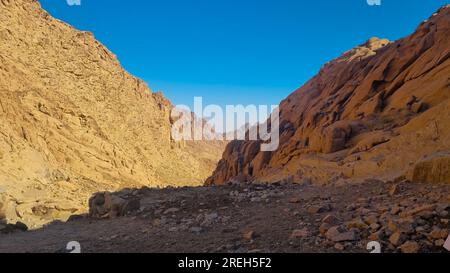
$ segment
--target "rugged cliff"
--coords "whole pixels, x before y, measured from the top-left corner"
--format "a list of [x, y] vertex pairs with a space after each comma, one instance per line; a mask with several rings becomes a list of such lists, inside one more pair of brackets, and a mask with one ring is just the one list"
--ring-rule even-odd
[[55, 219], [66, 219], [70, 214], [86, 212], [88, 199], [92, 193], [105, 190], [116, 190], [128, 187], [201, 185], [214, 168], [224, 148], [224, 143], [175, 143], [171, 141], [170, 102], [159, 93], [152, 93], [145, 83], [124, 71], [115, 56], [88, 32], [79, 31], [68, 25], [51, 17], [35, 0], [0, 0], [0, 220], [6, 218], [10, 223], [20, 220], [33, 227]]
[[268, 182], [287, 180], [298, 182], [311, 180], [322, 183], [347, 180], [360, 180], [365, 178], [404, 179], [426, 182], [450, 182], [450, 70], [450, 6], [442, 8], [428, 20], [423, 22], [412, 35], [394, 42], [373, 38], [323, 66], [319, 73], [280, 104], [280, 148], [274, 152], [260, 152], [260, 142], [250, 141], [236, 141], [229, 144], [214, 174], [208, 179], [207, 185], [222, 184], [229, 181]]

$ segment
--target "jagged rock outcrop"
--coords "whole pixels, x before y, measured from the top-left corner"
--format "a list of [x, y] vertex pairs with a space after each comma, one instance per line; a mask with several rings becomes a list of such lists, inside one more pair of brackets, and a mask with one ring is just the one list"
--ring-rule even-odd
[[[234, 180], [268, 182], [287, 180], [301, 181], [305, 179], [324, 183], [349, 178], [359, 179], [371, 177], [393, 179], [413, 172], [415, 164], [427, 155], [450, 150], [450, 34], [450, 6], [447, 5], [418, 27], [414, 34], [395, 42], [374, 38], [325, 65], [316, 76], [282, 102], [280, 106], [280, 148], [274, 152], [257, 152], [244, 148], [260, 144], [250, 141], [230, 143], [213, 175], [207, 181], [206, 185], [219, 185]], [[416, 167], [415, 176], [430, 182], [450, 182], [445, 175], [429, 175], [417, 170], [431, 170], [428, 164], [421, 164], [425, 167]], [[433, 166], [447, 165], [448, 161], [441, 161]]]
[[159, 93], [152, 93], [144, 83], [126, 72], [112, 53], [95, 39], [92, 33], [80, 31], [52, 17], [34, 0], [0, 0], [0, 217], [14, 223], [19, 219], [33, 228], [55, 219], [65, 219], [74, 213], [87, 212], [87, 200], [94, 192], [113, 191], [126, 187], [200, 185], [213, 169], [223, 150], [224, 144], [216, 142], [196, 143], [174, 143], [171, 139], [171, 125], [169, 115], [173, 105]]

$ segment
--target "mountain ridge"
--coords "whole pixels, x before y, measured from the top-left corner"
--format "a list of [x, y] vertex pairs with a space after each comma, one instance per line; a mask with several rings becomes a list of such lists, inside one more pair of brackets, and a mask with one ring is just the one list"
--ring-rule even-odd
[[173, 106], [161, 93], [153, 93], [143, 81], [131, 75], [122, 68], [115, 55], [93, 37], [93, 33], [77, 30], [66, 23], [52, 17], [42, 9], [38, 1], [28, 0], [2, 0], [0, 4], [0, 159], [0, 178], [2, 189], [0, 200], [3, 205], [0, 214], [5, 214], [9, 222], [22, 221], [34, 227], [55, 219], [67, 219], [71, 214], [87, 212], [87, 201], [91, 194], [105, 190], [118, 190], [122, 188], [149, 186], [155, 187], [200, 185], [210, 173], [223, 148], [224, 142], [174, 142], [171, 137], [171, 125], [170, 113]]
[[[235, 141], [229, 144], [215, 172], [207, 181], [205, 185], [218, 185], [229, 181], [252, 182], [274, 182], [282, 180], [312, 180], [323, 184], [329, 181], [354, 179], [358, 180], [375, 176], [384, 179], [395, 179], [405, 176], [411, 177], [414, 165], [424, 157], [433, 153], [450, 149], [448, 119], [443, 113], [448, 113], [450, 105], [449, 78], [449, 42], [450, 9], [448, 5], [443, 7], [428, 20], [424, 21], [412, 35], [393, 42], [383, 39], [372, 38], [368, 42], [345, 53], [322, 67], [319, 73], [280, 103], [280, 148], [272, 153], [259, 151], [260, 141]], [[415, 151], [412, 142], [425, 146], [421, 151]], [[439, 127], [439, 137], [434, 136], [436, 129], [428, 130], [423, 128], [433, 128], [437, 123]]]

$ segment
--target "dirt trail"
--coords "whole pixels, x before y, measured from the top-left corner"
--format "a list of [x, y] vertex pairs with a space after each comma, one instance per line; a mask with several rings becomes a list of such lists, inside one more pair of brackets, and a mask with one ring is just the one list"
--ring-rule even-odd
[[366, 246], [369, 241], [379, 241], [384, 252], [443, 252], [442, 244], [447, 237], [450, 207], [450, 185], [439, 186], [405, 183], [396, 184], [377, 181], [367, 181], [358, 185], [324, 186], [286, 184], [264, 185], [231, 185], [220, 187], [188, 188], [158, 190], [154, 189], [130, 190], [126, 192], [141, 200], [141, 210], [120, 218], [103, 220], [81, 217], [66, 223], [54, 223], [40, 230], [0, 235], [0, 252], [64, 252], [68, 241], [79, 241], [83, 252], [218, 252], [224, 253], [305, 252], [367, 252]]

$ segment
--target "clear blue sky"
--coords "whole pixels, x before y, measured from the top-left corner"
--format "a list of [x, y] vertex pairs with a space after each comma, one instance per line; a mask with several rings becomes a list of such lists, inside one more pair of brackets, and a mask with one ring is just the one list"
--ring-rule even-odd
[[220, 104], [277, 104], [316, 73], [324, 63], [373, 36], [394, 40], [412, 33], [421, 21], [427, 18], [449, 0], [382, 0], [382, 6], [368, 6], [365, 0], [129, 0], [81, 0], [81, 6], [68, 6], [65, 0], [40, 0], [42, 6], [54, 16], [67, 22], [79, 29], [93, 32], [95, 37], [115, 53], [126, 70], [147, 82], [153, 91], [162, 91], [175, 104], [193, 104], [193, 96], [203, 96], [206, 103]]

